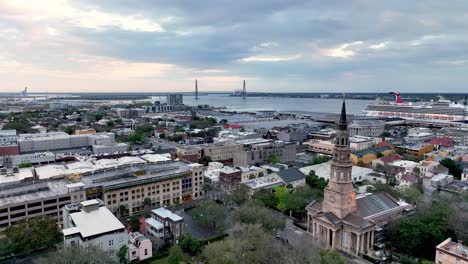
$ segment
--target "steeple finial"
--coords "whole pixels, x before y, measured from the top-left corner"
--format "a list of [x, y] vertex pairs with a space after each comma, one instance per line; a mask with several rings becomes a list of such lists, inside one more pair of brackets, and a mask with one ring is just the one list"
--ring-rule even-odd
[[338, 123], [343, 124], [347, 124], [346, 111], [345, 96], [343, 93], [343, 99], [341, 113], [340, 118], [340, 122]]

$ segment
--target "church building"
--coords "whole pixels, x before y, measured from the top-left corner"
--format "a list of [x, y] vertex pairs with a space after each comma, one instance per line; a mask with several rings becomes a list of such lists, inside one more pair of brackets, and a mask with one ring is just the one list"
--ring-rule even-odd
[[330, 171], [330, 179], [325, 189], [323, 202], [313, 201], [306, 207], [307, 213], [307, 229], [311, 234], [314, 240], [318, 241], [322, 246], [343, 251], [353, 255], [372, 255], [376, 234], [388, 221], [400, 217], [413, 209], [414, 207], [386, 193], [356, 195], [352, 180], [352, 163], [350, 159], [350, 147], [345, 100], [343, 100], [340, 119], [337, 125], [334, 148]]

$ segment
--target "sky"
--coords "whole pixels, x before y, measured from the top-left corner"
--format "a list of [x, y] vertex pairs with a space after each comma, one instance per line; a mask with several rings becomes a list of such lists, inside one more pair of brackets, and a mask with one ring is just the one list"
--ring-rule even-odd
[[248, 91], [271, 92], [468, 92], [466, 77], [468, 70], [468, 2], [464, 0], [441, 1], [437, 0], [414, 1], [402, 0], [383, 1], [371, 0], [195, 0], [101, 0], [97, 1], [89, 0], [0, 0], [0, 92], [16, 92], [27, 86], [31, 92], [143, 92], [190, 91], [194, 89], [194, 80], [198, 79], [199, 91], [231, 91], [242, 87], [242, 80], [246, 80]]

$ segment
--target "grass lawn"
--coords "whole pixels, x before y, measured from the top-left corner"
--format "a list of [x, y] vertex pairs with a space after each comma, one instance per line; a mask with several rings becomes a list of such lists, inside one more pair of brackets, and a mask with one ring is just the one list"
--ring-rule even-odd
[[168, 257], [168, 256], [161, 259], [155, 260], [149, 263], [152, 264], [167, 264], [168, 262]]

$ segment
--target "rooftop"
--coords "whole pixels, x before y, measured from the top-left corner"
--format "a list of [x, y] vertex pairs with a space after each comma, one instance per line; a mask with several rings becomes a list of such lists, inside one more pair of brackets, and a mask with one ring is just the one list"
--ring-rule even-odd
[[[124, 229], [124, 225], [113, 215], [111, 211], [104, 206], [100, 206], [93, 210], [87, 210], [81, 209], [81, 211], [79, 212], [69, 214], [72, 219], [75, 226], [72, 231], [76, 233], [80, 233], [83, 238], [89, 237], [110, 232], [119, 230]], [[81, 203], [83, 207], [86, 207], [94, 205], [99, 204], [99, 201], [95, 200], [89, 200]], [[71, 230], [63, 229], [65, 230], [64, 234], [69, 232]]]
[[282, 170], [276, 173], [283, 179], [284, 182], [289, 183], [300, 180], [305, 179], [305, 175], [299, 170], [295, 168], [289, 168], [291, 169]]
[[268, 187], [273, 187], [282, 184], [282, 179], [275, 174], [271, 174], [266, 176], [265, 176], [246, 181], [244, 184], [252, 189], [256, 189]]
[[156, 229], [161, 229], [165, 226], [164, 225], [153, 218], [147, 218], [146, 220], [145, 218], [145, 223], [155, 228]]
[[167, 218], [173, 221], [179, 221], [183, 220], [183, 218], [169, 210], [163, 207], [162, 207], [152, 210], [152, 213], [157, 215], [163, 218]]
[[451, 240], [453, 239], [449, 238], [448, 238], [437, 246], [437, 250], [439, 250], [451, 253], [466, 261], [468, 261], [468, 247], [466, 246], [459, 240], [458, 243]]

